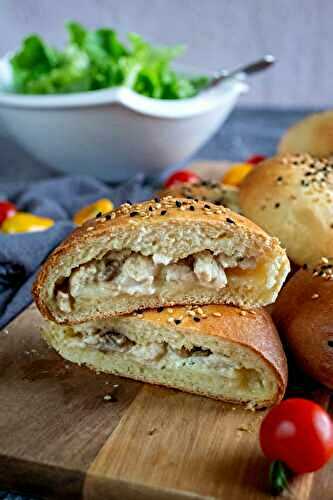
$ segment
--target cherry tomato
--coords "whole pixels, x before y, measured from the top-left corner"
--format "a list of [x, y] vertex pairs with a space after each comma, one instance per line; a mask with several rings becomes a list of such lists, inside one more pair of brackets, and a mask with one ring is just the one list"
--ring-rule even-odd
[[12, 216], [16, 213], [16, 208], [14, 204], [8, 201], [0, 201], [0, 226], [3, 222], [3, 221]]
[[300, 474], [315, 471], [322, 467], [329, 460], [333, 453], [333, 423], [327, 412], [319, 405], [311, 401], [298, 398], [293, 398], [284, 401], [269, 412], [263, 420], [260, 431], [260, 442], [263, 452], [268, 459], [282, 461], [293, 473]]
[[249, 163], [253, 165], [255, 165], [266, 159], [266, 156], [262, 155], [251, 155], [245, 162], [245, 163]]
[[188, 170], [180, 170], [182, 171], [177, 171], [167, 178], [167, 179], [164, 184], [164, 186], [168, 188], [176, 184], [187, 183], [194, 183], [200, 180], [200, 177], [196, 174], [195, 173]]

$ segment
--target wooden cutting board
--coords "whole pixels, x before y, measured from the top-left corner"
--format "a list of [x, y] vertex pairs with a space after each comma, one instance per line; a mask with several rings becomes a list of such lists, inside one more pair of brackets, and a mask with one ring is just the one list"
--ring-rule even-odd
[[[155, 387], [104, 374], [96, 375], [86, 369], [75, 366], [63, 360], [42, 341], [38, 333], [40, 320], [36, 310], [32, 305], [0, 333], [0, 488], [8, 488], [55, 499], [116, 500], [202, 499], [255, 500], [270, 498], [267, 492], [267, 464], [259, 449], [257, 435], [264, 412], [250, 412], [234, 406], [172, 390]], [[315, 475], [309, 474], [294, 481], [291, 489], [292, 499], [333, 499], [333, 463]], [[328, 408], [331, 396], [324, 389], [314, 388], [307, 394]]]

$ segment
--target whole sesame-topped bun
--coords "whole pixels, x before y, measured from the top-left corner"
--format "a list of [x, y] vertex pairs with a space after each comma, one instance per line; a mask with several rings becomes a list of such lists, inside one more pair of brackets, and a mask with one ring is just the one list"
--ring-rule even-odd
[[266, 305], [274, 301], [290, 269], [289, 262], [284, 251], [276, 239], [269, 236], [251, 221], [223, 207], [207, 202], [168, 197], [134, 205], [126, 204], [114, 211], [90, 221], [75, 230], [53, 253], [46, 261], [37, 278], [33, 291], [36, 302], [43, 315], [58, 323], [72, 324], [115, 316], [138, 310], [168, 305], [226, 303], [248, 308]]
[[308, 374], [333, 390], [333, 263], [333, 259], [323, 257], [318, 265], [297, 271], [282, 290], [273, 311], [273, 318], [280, 332], [286, 340], [288, 346], [299, 366]]
[[217, 205], [222, 205], [236, 212], [240, 213], [238, 195], [239, 197], [239, 190], [237, 187], [231, 186], [215, 181], [202, 180], [194, 183], [180, 183], [168, 188], [164, 189], [159, 192], [159, 197], [171, 196], [212, 202]]
[[286, 131], [279, 144], [278, 149], [279, 153], [308, 153], [317, 157], [327, 157], [333, 155], [333, 111], [324, 112], [313, 114], [298, 122]]
[[150, 383], [164, 385], [226, 401], [247, 404], [252, 408], [269, 406], [281, 400], [285, 391], [287, 379], [287, 363], [279, 337], [270, 317], [264, 310], [244, 311], [234, 307], [219, 305], [197, 307], [177, 307], [146, 311], [140, 313], [72, 326], [63, 326], [47, 321], [43, 327], [42, 335], [64, 358], [79, 364], [84, 364], [96, 371], [116, 374]]
[[243, 214], [258, 224], [270, 234], [279, 238], [282, 246], [286, 248], [289, 257], [295, 264], [313, 263], [319, 260], [322, 255], [333, 255], [333, 159], [316, 159], [308, 155], [287, 155], [274, 157], [259, 164], [245, 179], [240, 188], [240, 206]]

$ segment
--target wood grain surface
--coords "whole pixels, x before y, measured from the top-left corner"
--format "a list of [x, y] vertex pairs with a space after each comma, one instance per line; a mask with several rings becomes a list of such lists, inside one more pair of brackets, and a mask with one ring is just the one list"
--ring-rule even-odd
[[[39, 337], [40, 317], [32, 305], [4, 330], [0, 334], [0, 479], [0, 486], [59, 500], [82, 498], [86, 500], [115, 499], [141, 500], [200, 499], [256, 500], [270, 498], [267, 489], [267, 463], [260, 452], [257, 436], [259, 426], [265, 412], [251, 412], [238, 407], [168, 389], [150, 386], [108, 375], [95, 375], [87, 369], [72, 365], [59, 357]], [[331, 500], [333, 488], [333, 464], [314, 475], [309, 474], [294, 481], [290, 493], [293, 499]], [[331, 394], [313, 384], [305, 394], [328, 407]], [[294, 387], [294, 394], [304, 395], [304, 386]], [[112, 400], [105, 400], [103, 396], [111, 394]]]

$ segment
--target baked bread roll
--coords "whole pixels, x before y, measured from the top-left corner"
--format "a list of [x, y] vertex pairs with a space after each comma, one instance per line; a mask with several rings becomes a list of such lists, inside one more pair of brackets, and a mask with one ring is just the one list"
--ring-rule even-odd
[[262, 310], [246, 312], [234, 307], [221, 305], [194, 308], [176, 307], [171, 309], [143, 311], [144, 313], [70, 326], [61, 326], [49, 321], [45, 323], [42, 334], [46, 341], [60, 353], [64, 358], [81, 365], [86, 365], [98, 372], [106, 372], [146, 382], [168, 386], [190, 392], [237, 403], [247, 403], [253, 407], [265, 407], [278, 402], [283, 396], [287, 380], [287, 365], [283, 349], [277, 333], [269, 315]]
[[167, 197], [134, 205], [125, 204], [108, 215], [90, 221], [75, 230], [69, 238], [57, 248], [47, 260], [38, 276], [33, 291], [37, 305], [44, 316], [58, 323], [72, 324], [129, 313], [137, 310], [179, 304], [229, 303], [249, 308], [268, 304], [274, 301], [289, 271], [289, 262], [284, 251], [275, 239], [270, 237], [251, 222], [230, 210], [204, 202]]
[[220, 182], [204, 180], [199, 182], [191, 183], [176, 184], [168, 189], [164, 189], [159, 192], [159, 197], [171, 196], [206, 201], [212, 202], [217, 205], [222, 205], [236, 212], [240, 213], [238, 195], [239, 197], [239, 188], [232, 186], [226, 185]]
[[307, 373], [331, 389], [333, 388], [333, 260], [323, 258], [320, 264], [307, 270], [301, 269], [291, 278], [283, 289], [274, 308], [273, 316], [279, 331], [285, 339], [299, 366]]
[[328, 157], [333, 155], [333, 111], [324, 112], [313, 114], [298, 122], [286, 131], [279, 144], [278, 149], [279, 153], [308, 153], [317, 157]]
[[315, 159], [309, 155], [287, 155], [274, 157], [261, 163], [245, 178], [240, 188], [240, 206], [243, 214], [258, 224], [270, 234], [279, 238], [282, 244], [286, 249], [289, 258], [298, 265], [314, 263], [323, 255], [333, 255], [333, 159]]

